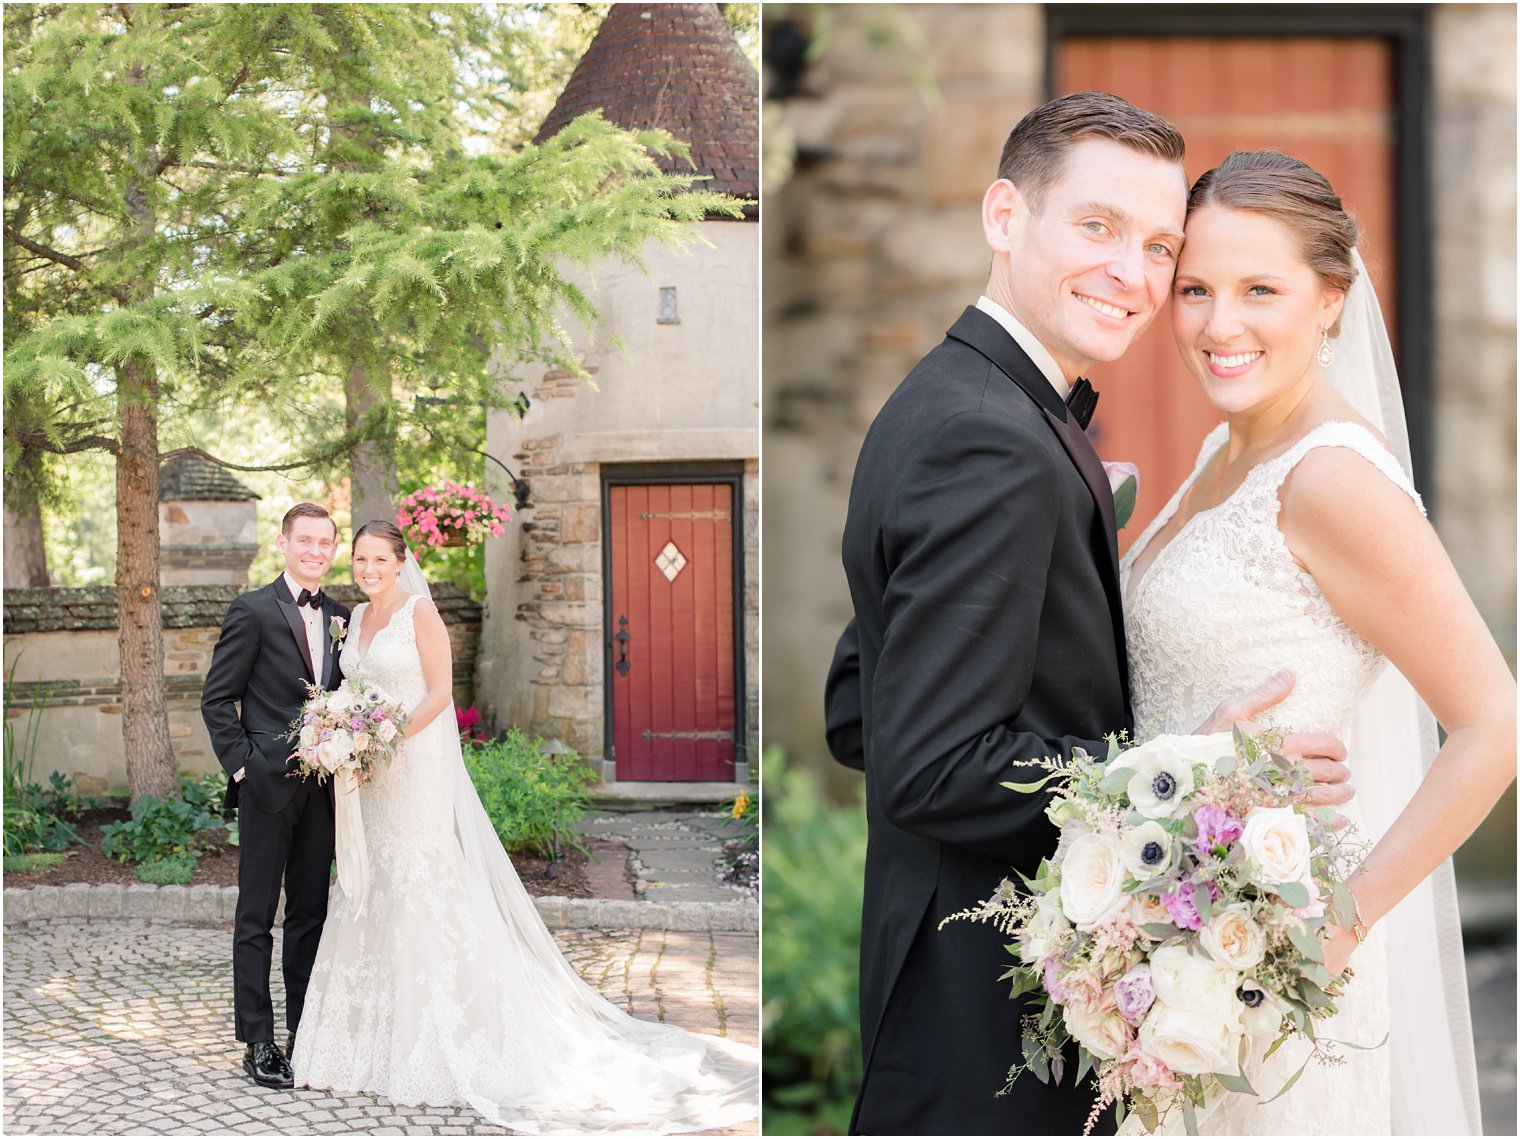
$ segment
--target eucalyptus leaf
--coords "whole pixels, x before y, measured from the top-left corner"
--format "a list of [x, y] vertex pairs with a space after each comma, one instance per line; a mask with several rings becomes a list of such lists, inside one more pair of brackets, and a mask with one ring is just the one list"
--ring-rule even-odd
[[1297, 988], [1306, 1004], [1316, 1007], [1334, 1009], [1334, 1004], [1314, 982], [1302, 977], [1297, 984]]
[[1135, 773], [1130, 768], [1121, 768], [1105, 773], [1098, 783], [1099, 790], [1108, 795], [1116, 795], [1126, 790]]
[[1086, 1075], [1093, 1067], [1093, 1057], [1084, 1046], [1079, 1046], [1079, 1060], [1074, 1081], [1074, 1086], [1079, 1086]]
[[1111, 734], [1106, 737], [1108, 744], [1108, 749], [1106, 757], [1106, 762], [1110, 762], [1120, 754], [1122, 749], [1119, 744], [1117, 735]]
[[1195, 1136], [1199, 1134], [1195, 1108], [1190, 1098], [1184, 1097], [1182, 1101], [1182, 1106], [1186, 1133], [1191, 1136]]
[[1279, 1036], [1267, 1050], [1263, 1058], [1264, 1060], [1271, 1057], [1279, 1048], [1291, 1038], [1291, 1034], [1284, 1032]]
[[1115, 1101], [1115, 1110], [1116, 1126], [1122, 1126], [1127, 1114], [1126, 1107], [1126, 1100], [1121, 1096]]
[[1295, 908], [1301, 908], [1309, 905], [1309, 893], [1307, 887], [1301, 882], [1284, 882], [1274, 884], [1269, 888], [1275, 893], [1289, 906]]
[[1028, 794], [1038, 792], [1053, 780], [1061, 776], [1062, 772], [1051, 772], [1035, 783], [1001, 782], [1000, 786], [1011, 791]]
[[1256, 1096], [1258, 1094], [1244, 1076], [1240, 1074], [1213, 1073], [1214, 1078], [1229, 1091]]
[[1210, 922], [1214, 908], [1207, 888], [1205, 884], [1196, 888], [1193, 895], [1193, 904], [1200, 920], [1206, 925]]
[[1065, 1062], [1064, 1056], [1059, 1052], [1049, 1058], [1050, 1069], [1053, 1083], [1059, 1085], [1064, 1074]]
[[1322, 947], [1319, 939], [1307, 930], [1291, 923], [1288, 927], [1288, 935], [1291, 942], [1305, 957], [1312, 961], [1323, 963]]
[[1174, 936], [1178, 931], [1174, 925], [1158, 923], [1147, 923], [1140, 927], [1143, 932], [1152, 938], [1164, 939]]
[[1288, 1092], [1298, 1081], [1306, 1069], [1309, 1062], [1312, 1056], [1306, 1057], [1305, 1061], [1274, 1096], [1267, 1100], [1263, 1101], [1263, 1105], [1267, 1103], [1273, 1102]]
[[1344, 881], [1336, 881], [1332, 893], [1332, 907], [1339, 925], [1344, 929], [1351, 929], [1355, 921], [1356, 915], [1356, 906], [1354, 896]]
[[1222, 757], [1216, 761], [1214, 771], [1221, 776], [1228, 776], [1233, 774], [1236, 770], [1238, 765], [1238, 761], [1235, 754], [1231, 753]]
[[1336, 1044], [1354, 1049], [1368, 1051], [1375, 1050], [1384, 1046], [1390, 1037], [1386, 1034], [1377, 1043], [1369, 1045], [1359, 1044], [1351, 1041], [1337, 1040], [1332, 1042]]

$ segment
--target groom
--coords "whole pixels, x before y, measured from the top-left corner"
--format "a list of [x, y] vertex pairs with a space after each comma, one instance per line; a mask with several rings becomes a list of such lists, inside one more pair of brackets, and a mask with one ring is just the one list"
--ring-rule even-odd
[[[306, 681], [334, 690], [342, 680], [337, 657], [338, 641], [328, 634], [334, 617], [347, 621], [349, 611], [321, 592], [320, 583], [336, 552], [337, 527], [324, 507], [299, 502], [285, 514], [276, 544], [285, 561], [285, 571], [268, 586], [237, 597], [226, 614], [204, 686], [201, 708], [217, 757], [230, 777], [224, 807], [239, 807], [240, 863], [233, 954], [236, 1038], [247, 1045], [242, 1067], [255, 1083], [275, 1088], [291, 1088], [294, 1078], [286, 1056], [293, 1046], [327, 908], [330, 868], [334, 852], [334, 812], [329, 789], [310, 780], [292, 778], [291, 742], [283, 738], [307, 697]], [[269, 983], [273, 949], [272, 929], [283, 882], [285, 897], [283, 972], [287, 997], [287, 1052], [278, 1047]]]
[[[1187, 192], [1181, 137], [1168, 122], [1109, 94], [1085, 91], [1037, 107], [1013, 129], [983, 203], [983, 227], [993, 258], [987, 289], [886, 401], [857, 459], [842, 553], [855, 613], [837, 648], [826, 695], [829, 745], [838, 760], [865, 771], [869, 836], [863, 912], [860, 996], [864, 1074], [850, 1130], [858, 1134], [1080, 1134], [1094, 1098], [1086, 1085], [1049, 1086], [1028, 1075], [996, 1097], [1020, 1051], [1022, 1000], [1006, 1001], [994, 981], [1011, 963], [998, 937], [975, 925], [937, 923], [988, 896], [1011, 865], [1029, 875], [1055, 849], [1056, 831], [1043, 814], [1049, 795], [1012, 795], [999, 783], [1033, 776], [1012, 766], [1080, 747], [1104, 755], [1103, 735], [1132, 726], [1112, 493], [1084, 430], [1096, 397], [1081, 375], [1092, 363], [1118, 360], [1166, 303], [1183, 235]], [[1283, 699], [1292, 681], [1284, 676], [1219, 709], [1199, 731], [1220, 730]], [[1338, 741], [1290, 736], [1298, 755], [1320, 756], [1318, 778], [1345, 780]]]

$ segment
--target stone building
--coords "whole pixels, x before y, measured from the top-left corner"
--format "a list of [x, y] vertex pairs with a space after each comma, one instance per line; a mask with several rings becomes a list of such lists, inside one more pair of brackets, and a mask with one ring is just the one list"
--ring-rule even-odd
[[[978, 210], [1008, 130], [1041, 100], [1081, 88], [1105, 88], [1170, 117], [1186, 136], [1193, 178], [1232, 149], [1277, 145], [1325, 170], [1367, 229], [1366, 256], [1395, 336], [1415, 449], [1416, 475], [1441, 538], [1513, 667], [1516, 641], [1516, 11], [1511, 5], [1159, 5], [913, 4], [902, 6], [772, 6], [765, 9], [767, 166], [783, 176], [766, 187], [764, 320], [765, 574], [765, 738], [850, 789], [859, 781], [823, 757], [822, 686], [834, 639], [851, 612], [838, 555], [854, 461], [866, 428], [886, 396], [986, 283], [988, 260]], [[1141, 463], [1141, 500], [1126, 535], [1137, 535], [1189, 468], [1212, 419], [1180, 366], [1164, 319], [1122, 362], [1093, 375], [1104, 396], [1095, 420], [1102, 455]], [[1466, 858], [1513, 876], [1514, 824], [1512, 793]]]
[[166, 585], [191, 585], [225, 583], [247, 586], [249, 566], [258, 551], [257, 502], [260, 496], [234, 478], [228, 470], [200, 456], [188, 453], [162, 463], [159, 474], [160, 582]]
[[595, 330], [568, 326], [592, 384], [558, 371], [537, 377], [525, 415], [492, 414], [486, 447], [531, 487], [531, 505], [507, 534], [486, 544], [487, 603], [476, 688], [482, 711], [495, 727], [514, 725], [570, 746], [596, 765], [606, 782], [736, 782], [749, 778], [758, 714], [758, 78], [715, 4], [623, 4], [614, 5], [539, 134], [543, 139], [592, 108], [624, 128], [665, 128], [690, 144], [692, 162], [710, 187], [749, 201], [744, 220], [711, 219], [695, 226], [701, 244], [676, 252], [652, 243], [642, 254], [647, 269], [608, 265], [583, 284], [603, 321]]

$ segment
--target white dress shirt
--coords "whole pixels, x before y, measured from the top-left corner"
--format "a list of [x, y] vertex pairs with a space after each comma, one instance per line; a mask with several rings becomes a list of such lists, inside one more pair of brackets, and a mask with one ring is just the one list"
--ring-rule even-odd
[[974, 307], [994, 318], [1009, 334], [1047, 379], [1063, 402], [1068, 398], [1071, 388], [1055, 359], [1033, 333], [997, 302], [983, 294]]

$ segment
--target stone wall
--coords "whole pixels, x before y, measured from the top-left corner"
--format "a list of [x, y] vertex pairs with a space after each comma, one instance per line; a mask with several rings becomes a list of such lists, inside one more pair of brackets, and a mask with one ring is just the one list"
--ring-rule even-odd
[[[125, 785], [120, 669], [117, 642], [115, 591], [109, 588], [4, 590], [5, 713], [19, 741], [35, 708], [38, 719], [32, 781], [44, 782], [52, 770], [69, 775], [86, 788], [100, 789]], [[167, 709], [171, 739], [180, 770], [197, 773], [220, 770], [198, 708], [204, 681], [226, 608], [244, 590], [235, 586], [166, 586], [163, 591]], [[473, 702], [473, 682], [480, 627], [480, 608], [453, 584], [433, 585], [434, 598], [448, 627], [452, 644], [456, 703], [462, 708]], [[351, 608], [364, 598], [355, 586], [337, 586], [327, 591]]]

